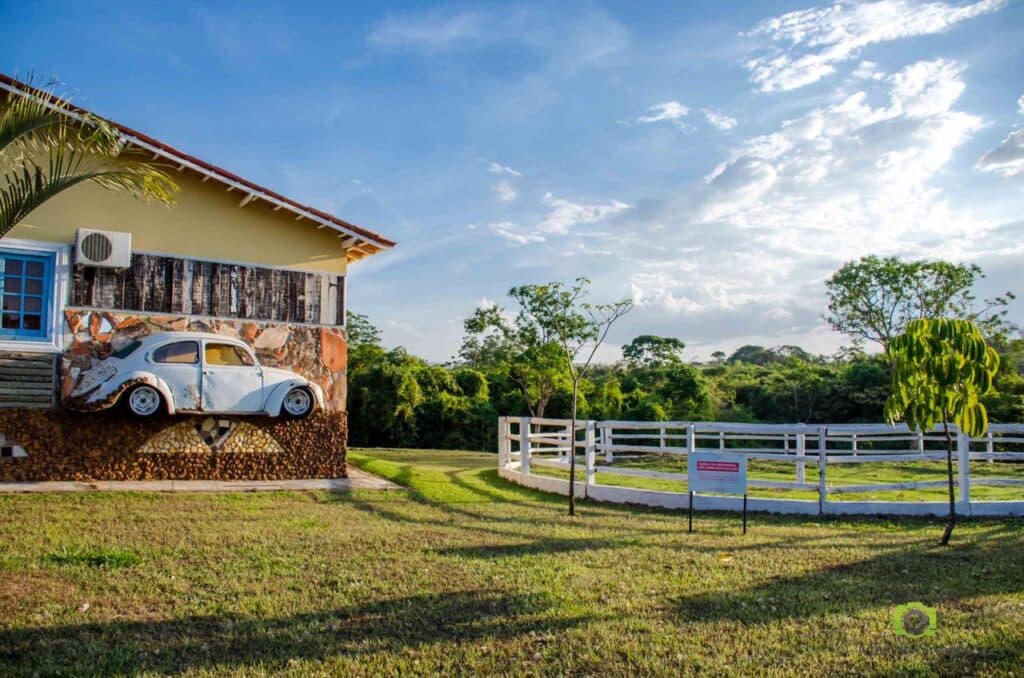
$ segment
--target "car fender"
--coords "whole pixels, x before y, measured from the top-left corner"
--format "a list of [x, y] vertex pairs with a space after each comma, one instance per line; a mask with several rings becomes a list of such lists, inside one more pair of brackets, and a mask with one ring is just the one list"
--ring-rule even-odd
[[269, 395], [264, 409], [267, 415], [274, 417], [280, 416], [284, 398], [288, 391], [295, 387], [300, 386], [308, 388], [313, 394], [314, 398], [314, 409], [324, 409], [325, 405], [325, 396], [323, 390], [320, 386], [300, 377], [296, 376], [296, 378], [288, 379], [275, 385]]
[[153, 387], [160, 393], [164, 400], [169, 414], [175, 414], [175, 404], [171, 390], [166, 382], [150, 372], [142, 370], [137, 370], [118, 375], [116, 379], [102, 385], [90, 394], [87, 401], [88, 409], [93, 410], [107, 409], [117, 404], [123, 394], [132, 387], [141, 384], [145, 384]]

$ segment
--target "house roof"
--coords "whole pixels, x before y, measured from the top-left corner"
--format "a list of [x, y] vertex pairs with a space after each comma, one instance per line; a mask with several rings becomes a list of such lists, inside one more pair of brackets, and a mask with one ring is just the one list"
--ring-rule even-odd
[[[213, 179], [226, 185], [228, 191], [238, 190], [244, 196], [239, 203], [240, 208], [256, 200], [262, 200], [274, 206], [274, 211], [285, 210], [295, 215], [297, 221], [308, 220], [316, 224], [318, 228], [330, 228], [338, 232], [347, 253], [348, 262], [355, 261], [395, 246], [395, 242], [377, 233], [310, 206], [301, 203], [213, 164], [179, 150], [154, 138], [114, 121], [108, 120], [122, 135], [126, 143], [153, 154], [154, 158], [170, 161], [179, 171], [191, 170], [202, 175], [204, 180]], [[79, 114], [95, 115], [85, 109], [63, 101], [52, 94], [0, 73], [0, 89], [20, 95], [38, 96], [51, 103], [74, 118]]]

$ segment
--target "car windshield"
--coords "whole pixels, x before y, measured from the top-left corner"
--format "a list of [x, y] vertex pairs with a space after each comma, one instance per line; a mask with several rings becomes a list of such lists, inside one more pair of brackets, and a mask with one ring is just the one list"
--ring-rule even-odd
[[208, 343], [205, 347], [205, 360], [207, 365], [222, 366], [253, 366], [253, 361], [251, 355], [241, 347], [231, 344]]

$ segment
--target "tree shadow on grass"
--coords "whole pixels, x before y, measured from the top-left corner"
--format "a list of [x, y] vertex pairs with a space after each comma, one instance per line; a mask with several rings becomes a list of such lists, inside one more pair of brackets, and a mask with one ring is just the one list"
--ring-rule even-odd
[[565, 630], [591, 621], [591, 617], [552, 619], [547, 615], [552, 605], [545, 596], [476, 591], [442, 594], [425, 594], [334, 610], [267, 619], [232, 614], [157, 621], [109, 621], [42, 628], [0, 630], [0, 674], [87, 675], [148, 672], [164, 674], [198, 670], [232, 670], [256, 665], [273, 670], [284, 667], [292, 658], [317, 661], [339, 656], [382, 652], [394, 653], [439, 642], [472, 642], [501, 637], [517, 637], [530, 632]]
[[[343, 502], [388, 521], [452, 528], [520, 542], [515, 544], [489, 544], [441, 549], [437, 552], [442, 555], [483, 559], [541, 554], [552, 554], [611, 548], [642, 548], [657, 546], [640, 538], [679, 535], [684, 531], [685, 513], [643, 506], [580, 502], [589, 515], [583, 515], [574, 522], [562, 516], [546, 518], [535, 515], [527, 516], [515, 510], [518, 506], [539, 509], [565, 502], [565, 498], [518, 486], [501, 478], [496, 469], [486, 469], [475, 476], [492, 491], [460, 477], [465, 471], [433, 471], [437, 479], [428, 481], [416, 476], [418, 467], [410, 464], [396, 464], [397, 472], [392, 479], [405, 486], [410, 501], [442, 514], [435, 518], [413, 515], [391, 508], [391, 502], [372, 502], [344, 494], [333, 495], [331, 501]], [[891, 544], [862, 544], [863, 537], [854, 530], [825, 539], [821, 535], [791, 536], [729, 547], [736, 552], [773, 547], [800, 546], [807, 549], [830, 550], [840, 543], [855, 542], [861, 550], [891, 550]], [[798, 516], [757, 514], [760, 522], [781, 527], [806, 527], [810, 524], [863, 524], [885, 529], [888, 525], [885, 519], [873, 517]], [[537, 537], [536, 528], [545, 526], [563, 528], [572, 524], [600, 528], [604, 536], [574, 539]], [[655, 527], [634, 524], [612, 527], [593, 523], [603, 517], [655, 516], [665, 518], [680, 517], [678, 526]], [[447, 501], [435, 498], [413, 484], [422, 486], [423, 482], [449, 483], [467, 496], [480, 496], [479, 500]], [[929, 519], [901, 519], [900, 528], [916, 534], [929, 527]], [[711, 517], [740, 520], [736, 513], [701, 511], [701, 520]], [[473, 509], [476, 505], [509, 507], [508, 516], [497, 515], [492, 511]], [[505, 495], [511, 491], [524, 499], [510, 502]], [[705, 545], [697, 550], [715, 550]]]
[[742, 590], [706, 592], [680, 597], [673, 601], [674, 615], [684, 621], [724, 620], [752, 624], [768, 623], [780, 619], [808, 619], [824, 615], [853, 615], [869, 609], [894, 607], [903, 603], [918, 601], [927, 605], [950, 604], [975, 596], [1017, 593], [1024, 591], [1024, 551], [1022, 533], [1009, 530], [996, 530], [973, 543], [947, 548], [919, 544], [888, 552], [853, 563], [817, 569], [803, 574], [775, 578]]

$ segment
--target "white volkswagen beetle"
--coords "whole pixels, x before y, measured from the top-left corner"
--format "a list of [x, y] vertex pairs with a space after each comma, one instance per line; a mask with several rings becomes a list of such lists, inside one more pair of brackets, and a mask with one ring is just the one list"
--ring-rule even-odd
[[105, 360], [97, 362], [84, 376], [70, 396], [87, 410], [105, 409], [122, 403], [132, 414], [141, 417], [153, 416], [162, 410], [168, 413], [260, 414], [301, 418], [324, 406], [324, 393], [320, 386], [291, 371], [261, 366], [249, 346], [242, 341], [215, 334], [192, 332], [174, 332], [157, 334], [136, 340]]

